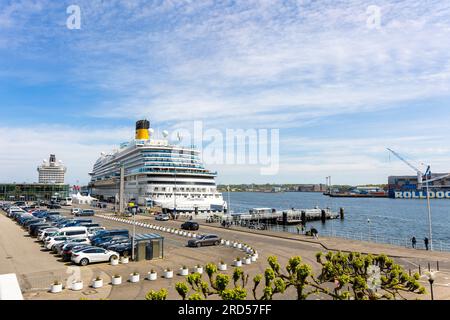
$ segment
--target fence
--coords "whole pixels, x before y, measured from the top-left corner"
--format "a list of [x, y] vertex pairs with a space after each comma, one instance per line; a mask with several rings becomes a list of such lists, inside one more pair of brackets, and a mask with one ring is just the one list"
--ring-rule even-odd
[[34, 272], [36, 273], [22, 274], [18, 275], [18, 280], [21, 288], [23, 292], [26, 292], [38, 290], [48, 290], [51, 284], [57, 281], [61, 282], [65, 286], [67, 281], [72, 275], [72, 273], [70, 273], [65, 270], [53, 270], [55, 271]]
[[[366, 241], [376, 243], [380, 243], [393, 245], [403, 247], [412, 248], [412, 243], [411, 238], [407, 237], [389, 237], [385, 235], [381, 235], [375, 232], [371, 233], [365, 232], [359, 232], [355, 230], [349, 230], [342, 229], [338, 230], [320, 230], [320, 236], [342, 238], [352, 240]], [[279, 232], [286, 232], [295, 234], [298, 233], [295, 227], [285, 227], [281, 225], [266, 224], [265, 228], [270, 231]], [[450, 252], [450, 243], [435, 239], [433, 241], [433, 251], [443, 251]], [[425, 243], [419, 239], [416, 244], [416, 249], [426, 250]]]

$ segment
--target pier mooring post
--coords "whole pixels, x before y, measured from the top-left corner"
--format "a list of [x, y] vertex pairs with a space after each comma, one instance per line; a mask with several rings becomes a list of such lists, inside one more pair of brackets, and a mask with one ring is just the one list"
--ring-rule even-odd
[[343, 220], [344, 220], [344, 217], [345, 211], [343, 207], [341, 207], [340, 210], [340, 219]]
[[323, 210], [321, 212], [321, 219], [322, 223], [325, 223], [326, 221], [326, 212], [327, 211]]
[[305, 211], [301, 211], [301, 222], [303, 226], [306, 226], [306, 213]]

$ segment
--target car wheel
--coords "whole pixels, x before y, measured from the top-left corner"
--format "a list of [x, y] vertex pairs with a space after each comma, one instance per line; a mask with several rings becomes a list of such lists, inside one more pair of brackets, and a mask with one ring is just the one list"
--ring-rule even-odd
[[112, 255], [109, 260], [110, 262], [114, 259], [118, 259], [120, 258], [115, 255]]
[[213, 244], [216, 246], [220, 245], [219, 244], [219, 241], [217, 241]]
[[81, 267], [82, 266], [85, 266], [89, 264], [89, 260], [87, 258], [83, 258], [80, 262]]
[[198, 243], [197, 244], [196, 246], [198, 247], [198, 248], [202, 246], [200, 242]]

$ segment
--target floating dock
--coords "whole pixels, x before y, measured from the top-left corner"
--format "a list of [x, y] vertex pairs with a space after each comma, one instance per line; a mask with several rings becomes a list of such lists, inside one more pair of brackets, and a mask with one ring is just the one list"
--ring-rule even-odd
[[324, 222], [327, 220], [340, 218], [344, 220], [344, 210], [342, 207], [339, 213], [333, 212], [330, 208], [320, 209], [322, 208], [306, 209], [299, 209], [279, 210], [268, 208], [257, 208], [249, 210], [249, 213], [242, 213], [232, 214], [234, 221], [251, 223], [268, 224], [293, 225], [304, 224], [310, 221], [320, 221]]

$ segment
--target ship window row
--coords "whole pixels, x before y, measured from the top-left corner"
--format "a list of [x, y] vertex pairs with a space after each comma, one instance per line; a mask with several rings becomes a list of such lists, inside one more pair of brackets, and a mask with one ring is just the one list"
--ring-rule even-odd
[[173, 184], [180, 185], [192, 185], [207, 186], [211, 185], [215, 186], [216, 185], [215, 182], [189, 182], [179, 181], [175, 181], [171, 180], [173, 181], [147, 181], [146, 185], [147, 184], [164, 184], [175, 185]]
[[206, 188], [189, 188], [179, 187], [175, 188], [165, 187], [155, 187], [154, 186], [153, 191], [174, 192], [210, 192], [215, 193], [217, 189], [213, 188], [210, 189]]
[[193, 173], [191, 174], [206, 175], [213, 175], [217, 174], [209, 171], [200, 169], [196, 170], [191, 170], [193, 169], [187, 170], [171, 170], [163, 168], [142, 168], [131, 173], [135, 173], [151, 172], [160, 173], [164, 173], [183, 174], [188, 174]]
[[145, 150], [141, 152], [143, 153], [152, 154], [159, 153], [164, 154], [168, 154], [172, 153], [182, 155], [196, 155], [196, 153], [191, 151], [174, 149], [158, 149], [154, 150]]
[[190, 168], [205, 169], [203, 166], [197, 165], [181, 164], [179, 165], [171, 163], [163, 164], [151, 164], [145, 163], [144, 166], [149, 167], [161, 167], [180, 168], [185, 168], [189, 169]]
[[[185, 198], [199, 198], [197, 199], [204, 198], [220, 198], [221, 195], [219, 194], [206, 194], [196, 195], [184, 193], [181, 194], [177, 193], [176, 196], [176, 198], [184, 197]], [[173, 194], [169, 193], [146, 193], [146, 196], [157, 197], [173, 198]]]
[[193, 163], [201, 163], [199, 160], [191, 159], [178, 158], [174, 158], [166, 157], [168, 158], [162, 157], [144, 157], [144, 161], [149, 162], [170, 162]]

